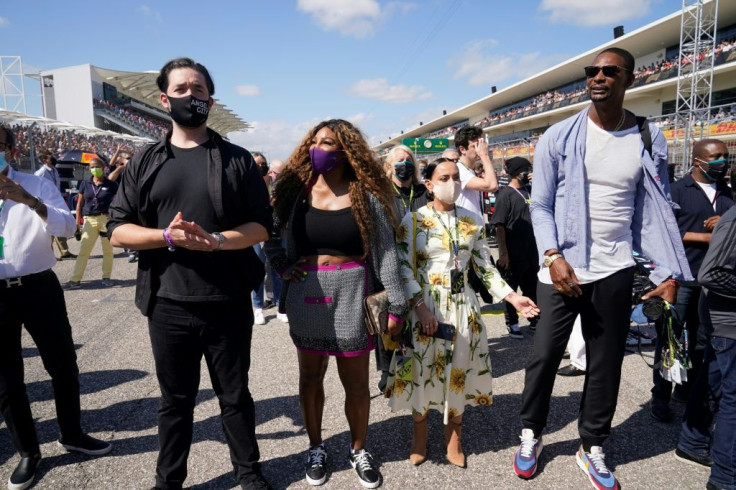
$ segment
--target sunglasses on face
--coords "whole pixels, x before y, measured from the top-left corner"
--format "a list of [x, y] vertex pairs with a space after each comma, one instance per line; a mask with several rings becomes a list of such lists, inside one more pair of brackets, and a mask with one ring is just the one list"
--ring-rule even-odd
[[629, 71], [625, 68], [615, 65], [606, 65], [604, 66], [588, 66], [584, 67], [584, 70], [586, 77], [591, 78], [595, 77], [602, 70], [605, 77], [611, 78], [615, 77], [623, 70]]

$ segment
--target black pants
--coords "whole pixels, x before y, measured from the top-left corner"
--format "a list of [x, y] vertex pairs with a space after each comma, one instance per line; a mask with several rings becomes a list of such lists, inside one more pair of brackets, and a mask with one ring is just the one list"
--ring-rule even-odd
[[9, 430], [15, 449], [24, 457], [40, 453], [39, 445], [24, 381], [24, 368], [21, 344], [21, 326], [24, 325], [36, 344], [44, 366], [51, 378], [58, 422], [63, 439], [73, 440], [83, 434], [80, 423], [79, 372], [63, 292], [56, 275], [50, 270], [23, 279], [23, 285], [6, 288], [5, 281], [0, 281], [0, 410]]
[[250, 301], [246, 298], [238, 302], [184, 303], [157, 298], [149, 320], [149, 331], [162, 399], [158, 414], [159, 452], [157, 463], [156, 486], [168, 489], [180, 489], [187, 475], [187, 460], [193, 436], [193, 414], [199, 385], [201, 361], [203, 354], [208, 367], [213, 388], [219, 400], [223, 428], [237, 480], [241, 481], [258, 470], [259, 451], [255, 434], [255, 408], [248, 386], [253, 316]]
[[610, 432], [611, 422], [616, 408], [621, 372], [621, 368], [629, 325], [630, 306], [634, 267], [619, 271], [608, 277], [581, 287], [583, 294], [575, 299], [556, 292], [551, 285], [539, 283], [537, 296], [539, 309], [543, 312], [535, 335], [532, 358], [526, 368], [525, 384], [522, 398], [521, 419], [524, 428], [532, 429], [537, 437], [547, 424], [550, 400], [557, 371], [577, 315], [581, 315], [582, 331], [586, 344], [587, 367], [580, 408], [578, 427], [583, 446], [587, 449], [594, 445], [601, 446]]
[[[537, 256], [526, 262], [520, 263], [510, 263], [508, 269], [498, 268], [502, 277], [513, 290], [521, 289], [522, 294], [536, 302], [537, 288], [537, 274], [539, 270], [537, 263]], [[515, 307], [508, 302], [504, 302], [505, 306], [505, 321], [507, 326], [518, 324], [519, 318]], [[530, 320], [530, 325], [536, 325], [538, 321], [538, 316]]]

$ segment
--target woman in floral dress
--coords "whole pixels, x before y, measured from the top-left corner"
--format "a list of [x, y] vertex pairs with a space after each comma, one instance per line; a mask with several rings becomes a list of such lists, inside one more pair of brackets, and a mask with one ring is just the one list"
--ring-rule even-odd
[[[441, 158], [425, 167], [426, 187], [433, 193], [435, 201], [404, 217], [397, 236], [402, 278], [407, 299], [412, 307], [407, 326], [412, 329], [412, 342], [403, 352], [397, 351], [392, 361], [386, 396], [393, 411], [411, 409], [414, 418], [413, 437], [410, 459], [417, 466], [426, 460], [427, 415], [430, 408], [444, 413], [445, 435], [448, 461], [465, 468], [465, 457], [461, 445], [462, 415], [466, 406], [489, 405], [492, 401], [492, 378], [486, 331], [477, 298], [467, 282], [467, 271], [472, 265], [493, 295], [507, 300], [527, 317], [537, 316], [539, 310], [531, 299], [516, 294], [502, 279], [490, 260], [490, 251], [485, 240], [483, 223], [480, 216], [454, 204], [460, 192], [459, 168], [452, 160]], [[440, 322], [453, 325], [456, 329], [453, 341], [433, 338]]]

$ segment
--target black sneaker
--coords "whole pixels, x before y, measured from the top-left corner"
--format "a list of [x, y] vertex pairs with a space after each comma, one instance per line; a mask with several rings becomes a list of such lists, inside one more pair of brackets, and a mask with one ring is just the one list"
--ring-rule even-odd
[[672, 414], [667, 402], [663, 400], [656, 398], [652, 398], [650, 405], [650, 412], [653, 418], [661, 422], [666, 423], [671, 422], [672, 418]]
[[22, 457], [9, 479], [7, 487], [10, 490], [22, 490], [32, 486], [36, 472], [41, 460], [41, 455], [39, 454], [27, 457]]
[[519, 339], [523, 339], [524, 337], [522, 333], [518, 324], [513, 324], [515, 325], [507, 325], [507, 328], [508, 334], [510, 338]]
[[327, 455], [324, 445], [320, 444], [319, 446], [309, 447], [306, 468], [306, 480], [310, 485], [317, 486], [321, 485], [326, 481], [327, 475], [326, 465]]
[[97, 439], [84, 434], [78, 438], [71, 440], [59, 439], [58, 444], [68, 451], [77, 452], [93, 456], [99, 456], [109, 453], [112, 449], [112, 445], [108, 442]]
[[351, 465], [356, 471], [361, 485], [365, 488], [377, 488], [381, 483], [381, 475], [375, 466], [371, 455], [366, 450], [362, 449], [350, 455], [349, 460]]
[[676, 448], [674, 453], [676, 459], [685, 463], [697, 466], [711, 467], [713, 462], [711, 456], [707, 455], [703, 456], [693, 455], [682, 450], [678, 447]]
[[261, 472], [257, 472], [249, 475], [240, 480], [240, 486], [242, 490], [271, 490], [271, 487], [266, 481], [260, 473]]

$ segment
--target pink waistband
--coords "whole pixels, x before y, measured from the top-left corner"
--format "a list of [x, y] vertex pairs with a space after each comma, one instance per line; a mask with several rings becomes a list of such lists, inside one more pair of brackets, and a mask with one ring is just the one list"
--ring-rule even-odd
[[353, 261], [340, 264], [324, 266], [317, 266], [307, 265], [300, 267], [306, 271], [333, 271], [349, 269], [361, 267], [365, 267], [366, 265], [365, 261]]

